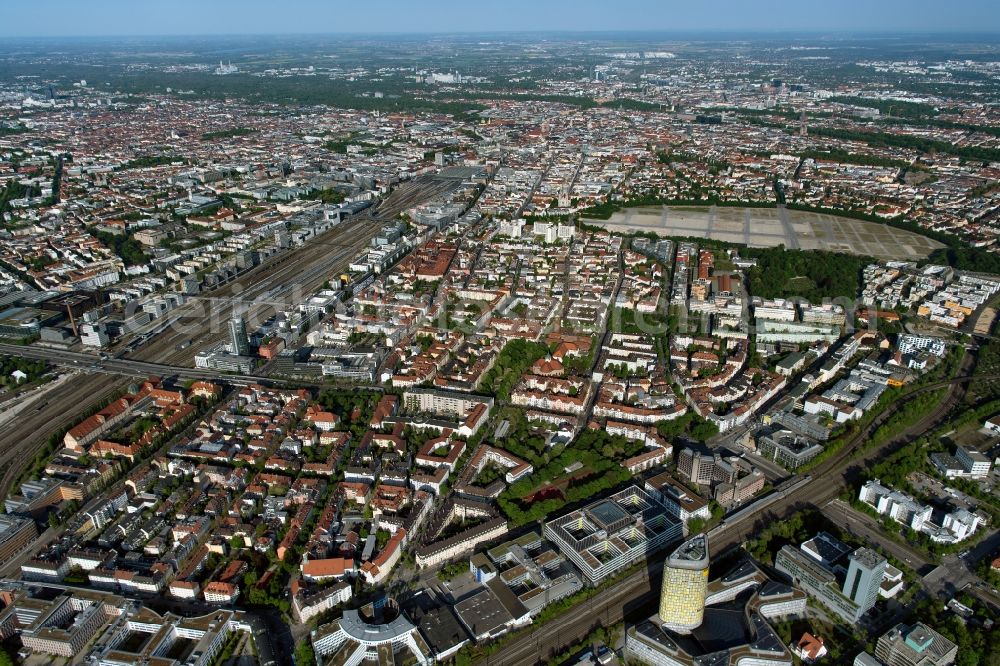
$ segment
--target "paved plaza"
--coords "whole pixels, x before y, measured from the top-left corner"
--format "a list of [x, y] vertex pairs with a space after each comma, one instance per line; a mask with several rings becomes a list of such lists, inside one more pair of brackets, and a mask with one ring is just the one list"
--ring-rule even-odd
[[666, 236], [681, 236], [705, 238], [756, 247], [774, 247], [782, 244], [789, 249], [818, 249], [871, 256], [885, 260], [914, 260], [926, 258], [933, 250], [944, 247], [941, 243], [915, 233], [882, 224], [825, 214], [780, 208], [696, 207], [663, 207], [628, 208], [615, 214], [607, 221], [587, 221], [617, 232], [646, 231]]

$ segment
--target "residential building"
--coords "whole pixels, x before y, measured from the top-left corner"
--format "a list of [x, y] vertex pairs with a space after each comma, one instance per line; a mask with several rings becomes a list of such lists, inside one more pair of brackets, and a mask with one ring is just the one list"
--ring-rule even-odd
[[880, 637], [876, 645], [875, 655], [885, 666], [947, 666], [955, 663], [958, 649], [954, 643], [923, 623], [911, 625], [899, 624]]
[[814, 663], [827, 654], [828, 650], [822, 637], [814, 636], [808, 632], [805, 632], [800, 639], [792, 645], [792, 653], [804, 662], [810, 664]]

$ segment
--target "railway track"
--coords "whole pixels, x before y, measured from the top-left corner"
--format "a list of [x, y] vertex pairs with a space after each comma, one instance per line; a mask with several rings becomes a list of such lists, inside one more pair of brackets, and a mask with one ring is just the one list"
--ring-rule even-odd
[[4, 470], [0, 481], [0, 496], [5, 497], [9, 492], [14, 481], [24, 468], [35, 456], [38, 448], [53, 433], [73, 425], [82, 415], [81, 408], [88, 410], [105, 396], [128, 385], [128, 379], [106, 375], [83, 375], [77, 379], [68, 381], [39, 400], [39, 405], [20, 415], [0, 436], [0, 469]]
[[[291, 261], [284, 262], [261, 273], [249, 276], [246, 282], [231, 283], [218, 290], [181, 307], [170, 316], [169, 325], [153, 341], [126, 355], [129, 359], [158, 362], [173, 365], [192, 365], [194, 354], [205, 347], [226, 338], [226, 323], [236, 309], [244, 310], [248, 320], [261, 322], [283, 307], [292, 307], [297, 297], [304, 297], [317, 289], [334, 274], [346, 268], [347, 263], [372, 239], [378, 228], [370, 224], [366, 230], [357, 222], [343, 225], [329, 232], [332, 238], [351, 237], [352, 241], [331, 252], [327, 246], [307, 247]], [[189, 345], [179, 348], [185, 341], [191, 341]]]
[[[725, 525], [715, 533], [710, 545], [714, 555], [739, 545], [760, 525], [783, 519], [789, 514], [806, 507], [820, 507], [837, 496], [866, 464], [896, 450], [916, 437], [940, 424], [964, 395], [967, 384], [974, 379], [978, 381], [994, 381], [1000, 379], [998, 374], [973, 377], [971, 371], [975, 365], [975, 356], [967, 352], [960, 367], [961, 376], [932, 383], [907, 395], [853, 437], [843, 449], [813, 470], [807, 483], [789, 483], [783, 498], [747, 519]], [[608, 626], [626, 619], [634, 619], [650, 609], [659, 591], [659, 582], [662, 570], [662, 560], [656, 558], [648, 562], [645, 570], [612, 586], [547, 623], [531, 630], [485, 658], [484, 663], [501, 666], [532, 666], [585, 639], [596, 626]], [[858, 447], [902, 405], [916, 397], [946, 387], [950, 389], [948, 397], [916, 423], [881, 445], [865, 452], [863, 458], [854, 461]]]
[[[170, 318], [190, 316], [191, 335], [170, 330], [169, 326], [145, 345], [125, 355], [131, 360], [159, 362], [168, 365], [191, 366], [196, 351], [226, 338], [225, 324], [235, 305], [242, 305], [271, 290], [278, 289], [263, 303], [257, 303], [252, 314], [260, 319], [271, 315], [276, 306], [292, 305], [278, 302], [279, 297], [295, 296], [294, 289], [297, 284], [305, 295], [316, 290], [330, 276], [343, 270], [347, 264], [375, 235], [383, 222], [396, 218], [403, 211], [455, 188], [458, 183], [434, 178], [421, 178], [398, 187], [376, 208], [356, 216], [293, 251], [284, 253], [248, 272], [239, 281], [231, 282], [205, 295], [206, 299], [219, 300], [218, 313], [222, 331], [205, 330], [206, 319], [195, 307], [183, 306]], [[50, 393], [37, 409], [21, 416], [0, 435], [0, 495], [6, 495], [23, 468], [31, 461], [41, 444], [53, 433], [76, 422], [93, 404], [113, 391], [126, 387], [130, 380], [105, 374], [85, 374]], [[186, 349], [176, 349], [184, 338], [194, 340]]]
[[192, 365], [194, 356], [199, 351], [227, 338], [226, 323], [236, 309], [247, 308], [245, 315], [252, 322], [262, 322], [279, 310], [293, 305], [294, 301], [315, 291], [330, 277], [344, 271], [349, 263], [375, 236], [383, 223], [397, 217], [402, 211], [454, 188], [453, 182], [428, 179], [401, 187], [395, 191], [373, 211], [349, 218], [342, 224], [309, 241], [292, 256], [286, 253], [248, 273], [244, 279], [228, 283], [180, 308], [170, 315], [171, 325], [151, 342], [126, 355], [128, 359], [159, 362], [170, 365]]

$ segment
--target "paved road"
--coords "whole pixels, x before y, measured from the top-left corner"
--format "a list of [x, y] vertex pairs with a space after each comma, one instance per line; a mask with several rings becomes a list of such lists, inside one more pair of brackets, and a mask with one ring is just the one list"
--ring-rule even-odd
[[[117, 347], [132, 360], [148, 361], [190, 367], [197, 352], [225, 340], [228, 336], [227, 323], [235, 308], [244, 311], [249, 325], [262, 323], [277, 310], [288, 308], [320, 287], [329, 279], [345, 271], [348, 265], [379, 231], [383, 222], [393, 219], [402, 211], [455, 188], [458, 183], [432, 178], [421, 178], [399, 186], [375, 210], [347, 218], [342, 224], [308, 241], [300, 247], [280, 254], [237, 279], [213, 291], [201, 294], [192, 302], [167, 315], [165, 322], [157, 327], [160, 333], [134, 351], [122, 346]], [[182, 349], [177, 348], [188, 341], [192, 342]]]
[[[144, 378], [153, 375], [162, 377], [176, 376], [182, 379], [227, 380], [235, 379], [232, 374], [211, 370], [134, 360], [111, 358], [102, 358], [93, 353], [46, 348], [37, 346], [25, 347], [0, 343], [0, 354], [17, 354], [24, 357], [48, 361], [50, 363], [88, 372], [92, 374], [99, 373], [129, 377]], [[267, 377], [243, 376], [245, 381], [270, 381]]]
[[0, 577], [5, 578], [13, 578], [15, 579], [20, 577], [20, 567], [32, 557], [33, 557], [40, 546], [48, 543], [57, 538], [61, 531], [60, 529], [49, 527], [19, 552], [6, 560], [0, 566]]
[[[399, 187], [372, 214], [362, 214], [296, 249], [282, 254], [279, 260], [256, 268], [235, 282], [203, 295], [219, 304], [215, 312], [221, 330], [211, 330], [210, 321], [202, 314], [187, 322], [192, 332], [166, 330], [133, 353], [134, 358], [107, 360], [94, 367], [84, 363], [64, 362], [55, 358], [56, 352], [38, 347], [16, 347], [6, 353], [43, 357], [90, 372], [46, 394], [45, 398], [0, 433], [0, 469], [6, 470], [0, 485], [0, 496], [6, 495], [12, 482], [51, 433], [77, 422], [93, 404], [117, 390], [127, 386], [128, 380], [109, 373], [117, 373], [132, 377], [143, 377], [153, 374], [198, 377], [192, 367], [194, 354], [202, 348], [221, 341], [228, 334], [225, 325], [235, 306], [269, 293], [267, 303], [259, 304], [252, 314], [260, 319], [270, 316], [281, 299], [312, 292], [333, 275], [343, 271], [349, 261], [365, 246], [380, 227], [380, 223], [396, 217], [401, 211], [455, 187], [455, 182], [424, 178]], [[182, 308], [171, 316], [180, 317], [204, 311], [192, 307], [190, 311]], [[176, 347], [187, 338], [197, 342], [182, 350]]]
[[878, 543], [881, 548], [922, 575], [927, 573], [935, 566], [920, 551], [910, 546], [888, 538], [883, 534], [881, 526], [870, 516], [855, 509], [841, 500], [837, 499], [825, 505], [822, 509], [823, 514], [835, 524], [846, 532], [874, 543]]
[[1000, 592], [981, 579], [975, 571], [976, 563], [993, 554], [1000, 545], [1000, 530], [994, 530], [966, 552], [964, 557], [954, 554], [946, 556], [942, 559], [941, 565], [933, 570], [924, 577], [924, 583], [940, 597], [951, 597], [963, 591], [971, 594], [987, 605], [1000, 609]]
[[[0, 432], [0, 466], [7, 470], [0, 484], [0, 496], [6, 495], [18, 473], [32, 458], [50, 434], [79, 420], [92, 405], [116, 390], [127, 386], [128, 380], [102, 373], [102, 368], [92, 367], [79, 358], [73, 358], [56, 351], [39, 347], [23, 347], [4, 345], [5, 353], [46, 359], [90, 372], [49, 392], [30, 410], [21, 414], [14, 424]], [[252, 276], [248, 276], [255, 293], [263, 293], [279, 281], [303, 275], [303, 271], [313, 280], [303, 286], [317, 288], [331, 274], [326, 271], [349, 259], [347, 250], [332, 253], [329, 247], [308, 245], [286, 254], [297, 259], [281, 264], [280, 268], [264, 267]], [[137, 354], [142, 358], [123, 361], [107, 359], [104, 370], [139, 377], [155, 374], [178, 374], [162, 372], [165, 368], [161, 365], [141, 365], [142, 361], [155, 360], [161, 364], [185, 360], [184, 366], [190, 368], [196, 349], [176, 350], [181, 338], [197, 337], [191, 334], [167, 331], [157, 337]], [[367, 243], [373, 231], [362, 231], [347, 223], [334, 230], [352, 235], [351, 251]], [[207, 344], [225, 338], [225, 331], [206, 331], [207, 319], [201, 318], [198, 338]], [[233, 293], [236, 286], [232, 284], [209, 294], [214, 297]], [[233, 301], [226, 301], [229, 311], [233, 305]], [[283, 289], [289, 289], [289, 284], [280, 283]], [[374, 226], [369, 218], [368, 225]]]
[[[794, 488], [759, 513], [731, 523], [724, 522], [716, 531], [709, 545], [714, 555], [740, 544], [763, 526], [784, 518], [806, 507], [822, 507], [836, 498], [843, 489], [856, 481], [864, 469], [944, 422], [954, 408], [963, 399], [976, 362], [975, 350], [967, 350], [961, 361], [955, 378], [934, 383], [921, 388], [902, 398], [858, 433], [835, 455], [813, 469], [811, 482]], [[659, 584], [658, 577], [663, 562], [659, 560], [648, 565], [647, 571], [611, 587], [551, 622], [534, 629], [523, 638], [506, 645], [491, 656], [488, 663], [506, 666], [529, 666], [544, 660], [551, 654], [583, 640], [597, 623], [608, 625], [637, 612], [649, 612]], [[868, 443], [872, 434], [911, 399], [947, 387], [947, 393], [937, 405], [912, 425], [878, 446], [858, 453], [859, 449]], [[992, 378], [984, 376], [976, 379], [984, 380]]]
[[776, 483], [784, 480], [790, 476], [789, 471], [774, 462], [755, 453], [742, 450], [742, 447], [737, 447], [736, 453], [742, 452], [745, 458], [753, 465], [759, 468], [769, 482]]
[[634, 575], [605, 590], [600, 594], [585, 602], [579, 604], [566, 613], [543, 625], [532, 628], [480, 662], [489, 666], [533, 665], [537, 663], [543, 663], [566, 648], [583, 640], [594, 627], [612, 625], [626, 618], [635, 619], [643, 614], [658, 595], [662, 576], [662, 561], [658, 560], [641, 573]]
[[[287, 650], [287, 643], [284, 637], [288, 632], [287, 626], [275, 627], [269, 610], [254, 610], [238, 609], [245, 614], [245, 618], [250, 627], [261, 666], [272, 666], [289, 663], [293, 650]], [[163, 595], [153, 597], [141, 597], [146, 606], [161, 614], [168, 612], [187, 617], [201, 617], [221, 608], [233, 609], [233, 605], [221, 605], [208, 603], [202, 600], [177, 600]], [[275, 641], [283, 641], [280, 650], [275, 645]]]
[[[839, 452], [819, 465], [812, 473], [812, 481], [795, 488], [760, 512], [748, 518], [730, 523], [724, 522], [713, 535], [710, 546], [714, 556], [740, 544], [763, 526], [784, 518], [806, 507], [821, 507], [836, 498], [842, 490], [857, 479], [861, 470], [942, 423], [956, 404], [962, 399], [976, 361], [974, 353], [967, 352], [963, 358], [956, 379], [934, 383], [901, 399], [848, 442]], [[647, 570], [599, 593], [589, 601], [577, 606], [558, 618], [527, 633], [524, 638], [512, 641], [491, 655], [488, 663], [506, 666], [532, 666], [553, 654], [584, 639], [596, 624], [612, 624], [631, 614], [649, 612], [657, 591], [662, 561], [658, 559], [647, 566]], [[947, 396], [916, 423], [893, 438], [854, 457], [860, 447], [869, 441], [871, 434], [909, 400], [917, 396], [947, 386]]]
[[377, 225], [359, 220], [345, 223], [309, 242], [289, 257], [269, 266], [265, 270], [229, 284], [209, 295], [199, 297], [168, 315], [160, 328], [161, 332], [150, 341], [124, 356], [130, 360], [145, 361], [192, 367], [195, 354], [228, 339], [228, 322], [236, 310], [244, 314], [249, 329], [256, 328], [277, 311], [289, 308], [319, 288], [325, 282], [346, 269], [348, 264], [368, 243], [378, 230]]
[[778, 204], [776, 207], [778, 218], [783, 228], [786, 242], [786, 247], [790, 249], [800, 249], [801, 245], [796, 233], [787, 208], [784, 204]]
[[62, 385], [77, 378], [77, 373], [70, 371], [59, 371], [48, 373], [43, 382], [23, 392], [11, 391], [4, 395], [9, 399], [0, 402], [0, 429], [12, 421], [22, 413], [37, 406], [38, 400], [48, 393]]

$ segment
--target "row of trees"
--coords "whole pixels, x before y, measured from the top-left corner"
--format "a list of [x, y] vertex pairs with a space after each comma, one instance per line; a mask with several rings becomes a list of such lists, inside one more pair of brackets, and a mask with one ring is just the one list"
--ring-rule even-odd
[[145, 168], [170, 165], [176, 162], [181, 162], [188, 163], [187, 159], [174, 155], [161, 154], [155, 155], [145, 156], [133, 159], [118, 167], [117, 170], [124, 170], [140, 168]]
[[930, 104], [898, 100], [887, 100], [849, 96], [833, 96], [827, 101], [875, 109], [883, 114], [898, 118], [922, 119], [935, 117], [939, 114], [939, 110]]
[[229, 129], [204, 133], [201, 138], [206, 141], [238, 137], [250, 135], [259, 132], [255, 129], [246, 127], [235, 127]]
[[105, 87], [132, 95], [162, 94], [165, 89], [184, 90], [191, 98], [220, 99], [238, 98], [254, 103], [268, 103], [309, 106], [322, 104], [333, 107], [369, 111], [433, 112], [457, 115], [484, 107], [473, 102], [431, 99], [418, 96], [428, 91], [403, 76], [384, 76], [377, 82], [365, 80], [333, 80], [317, 77], [263, 78], [242, 72], [220, 77], [208, 72], [167, 72], [159, 71], [131, 72], [118, 67], [29, 65], [0, 66], [0, 76], [16, 71], [72, 81], [85, 78], [95, 87]]
[[9, 180], [6, 184], [0, 191], [0, 223], [5, 222], [5, 214], [10, 208], [9, 202], [11, 201], [28, 197], [35, 197], [40, 196], [41, 192], [39, 188], [32, 186], [25, 186], [14, 180]]
[[796, 547], [813, 536], [819, 527], [827, 522], [817, 510], [807, 510], [795, 514], [785, 520], [772, 522], [762, 529], [755, 538], [746, 544], [746, 549], [756, 560], [768, 564], [773, 564], [774, 554], [784, 545], [792, 545]]
[[346, 422], [351, 424], [350, 429], [355, 437], [361, 437], [366, 430], [366, 426], [372, 415], [375, 405], [381, 397], [380, 393], [351, 390], [325, 389], [317, 396], [317, 402], [326, 410], [332, 412]]
[[[631, 479], [631, 473], [621, 465], [621, 461], [638, 453], [644, 447], [641, 443], [619, 436], [613, 436], [604, 431], [587, 430], [548, 463], [536, 469], [534, 473], [515, 482], [497, 498], [501, 508], [510, 521], [519, 526], [540, 519], [557, 511], [567, 504], [582, 501], [609, 490]], [[559, 482], [567, 476], [566, 469], [576, 463], [582, 464], [581, 475]], [[540, 500], [532, 497], [540, 490], [550, 484], [558, 491]]]
[[926, 153], [938, 153], [949, 154], [964, 159], [982, 162], [1000, 161], [1000, 149], [981, 146], [959, 146], [950, 142], [913, 135], [863, 131], [834, 128], [814, 128], [809, 131], [816, 135], [848, 141], [864, 142], [873, 147], [888, 147], [908, 149]]
[[970, 247], [952, 247], [936, 250], [929, 257], [929, 262], [945, 264], [964, 271], [995, 274], [1000, 273], [1000, 255], [979, 248], [968, 246]]
[[910, 166], [908, 161], [858, 153], [829, 146], [824, 150], [806, 150], [795, 153], [801, 158], [825, 161], [833, 161], [843, 164], [849, 164], [863, 166], [871, 166], [893, 168], [906, 168]]
[[[927, 259], [928, 263], [945, 264], [961, 270], [986, 273], [1000, 273], [1000, 256], [985, 249], [971, 246], [955, 235], [923, 227], [913, 220], [903, 217], [886, 218], [860, 210], [841, 210], [791, 202], [786, 202], [786, 207], [791, 210], [833, 215], [883, 224], [922, 235], [942, 243], [948, 247], [933, 251]], [[579, 211], [582, 217], [607, 220], [615, 213], [625, 208], [647, 206], [707, 206], [761, 208], [773, 208], [776, 204], [771, 201], [727, 201], [710, 196], [700, 199], [686, 200], [666, 199], [654, 193], [635, 197], [625, 201], [608, 201]], [[831, 150], [831, 152], [807, 151], [799, 154], [804, 157], [831, 158], [858, 164], [911, 167], [891, 160]], [[691, 238], [702, 245], [717, 247], [732, 247], [734, 245], [709, 239]], [[774, 248], [757, 249], [747, 248], [743, 252], [752, 256], [757, 252], [778, 249]], [[593, 230], [601, 230], [600, 227], [589, 227]]]
[[34, 360], [18, 357], [4, 355], [0, 357], [0, 385], [5, 385], [18, 383], [12, 376], [15, 371], [19, 371], [27, 375], [26, 382], [31, 382], [39, 378], [47, 371], [48, 367], [47, 362], [40, 360]]
[[307, 195], [305, 198], [311, 200], [317, 200], [325, 204], [335, 205], [345, 201], [346, 197], [343, 193], [331, 188], [326, 188]]
[[916, 607], [915, 616], [956, 644], [958, 648], [955, 664], [959, 666], [1000, 666], [1000, 642], [996, 641], [994, 624], [1000, 620], [1000, 616], [986, 608], [968, 594], [961, 594], [958, 601], [974, 609], [976, 622], [969, 622], [946, 609], [944, 605], [935, 599], [927, 598]]
[[657, 431], [663, 437], [670, 440], [681, 438], [698, 442], [705, 442], [719, 433], [718, 426], [714, 423], [705, 419], [693, 411], [689, 411], [674, 420], [662, 421], [657, 424]]
[[495, 441], [496, 445], [537, 466], [547, 463], [549, 459], [544, 430], [534, 427], [526, 418], [522, 410], [511, 408], [504, 411], [502, 418], [510, 424], [505, 435]]
[[583, 209], [578, 213], [585, 218], [608, 220], [616, 212], [626, 208], [652, 206], [701, 207], [710, 206], [746, 208], [772, 208], [776, 205], [774, 201], [746, 201], [721, 199], [714, 195], [707, 194], [700, 198], [684, 199], [666, 198], [657, 193], [649, 193], [635, 196], [623, 201], [609, 201]]

